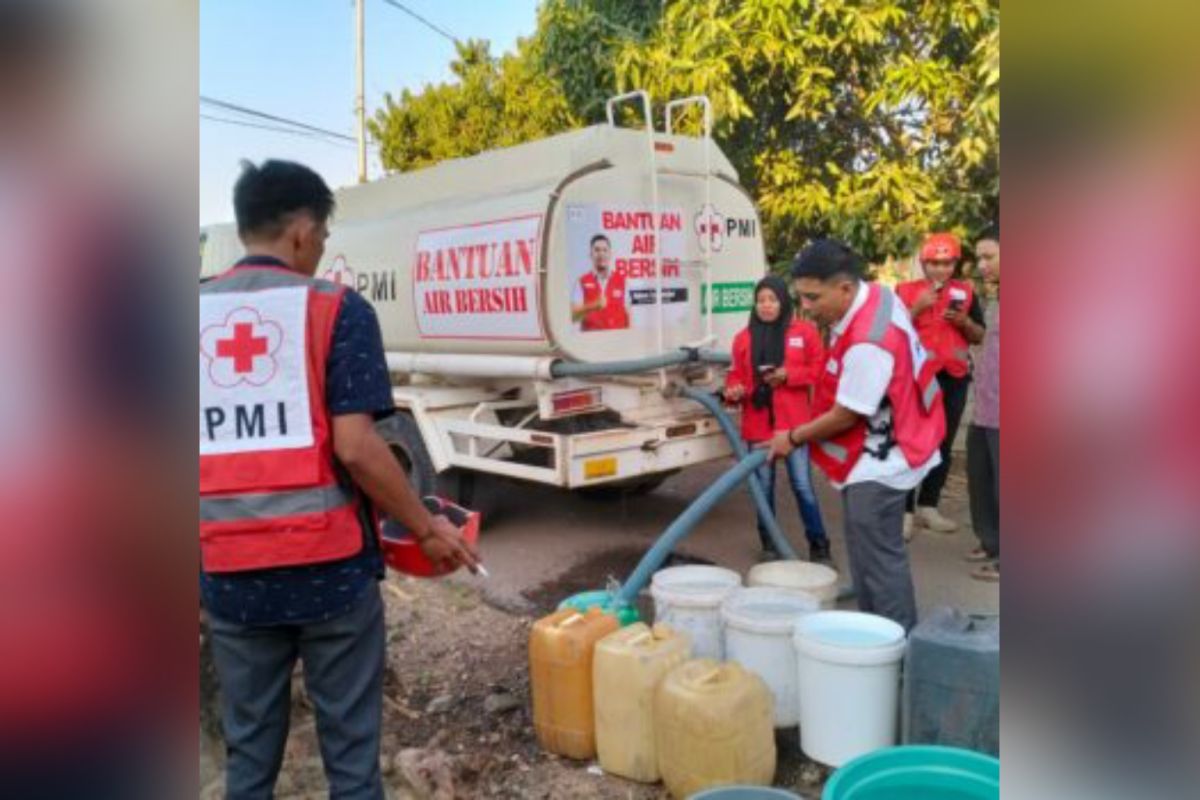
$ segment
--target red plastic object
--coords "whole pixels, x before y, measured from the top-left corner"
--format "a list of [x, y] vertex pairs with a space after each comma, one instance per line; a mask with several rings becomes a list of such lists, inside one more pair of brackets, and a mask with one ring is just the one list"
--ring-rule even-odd
[[[388, 567], [408, 575], [430, 578], [443, 576], [455, 571], [441, 568], [428, 558], [407, 529], [393, 520], [385, 518], [380, 520], [380, 538], [384, 560]], [[439, 497], [427, 496], [422, 500], [432, 514], [446, 516], [461, 532], [465, 541], [474, 546], [478, 540], [481, 518], [479, 512], [471, 511]]]

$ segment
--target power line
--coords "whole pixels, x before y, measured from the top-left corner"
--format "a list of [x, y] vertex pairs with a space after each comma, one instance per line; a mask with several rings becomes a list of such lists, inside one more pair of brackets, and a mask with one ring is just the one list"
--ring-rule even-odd
[[402, 4], [396, 0], [382, 0], [387, 4], [407, 14], [427, 27], [455, 44], [459, 44], [459, 39]]
[[293, 128], [284, 127], [251, 122], [244, 120], [237, 120], [200, 113], [199, 117], [204, 120], [249, 128], [276, 132], [298, 136], [324, 142], [332, 145], [347, 146], [347, 142], [330, 140], [325, 134], [318, 134]]
[[213, 106], [249, 116], [283, 124], [313, 133], [352, 143], [358, 142], [355, 138], [338, 132], [310, 125], [286, 118], [259, 111], [225, 101], [219, 100], [201, 95], [199, 99], [201, 103]]

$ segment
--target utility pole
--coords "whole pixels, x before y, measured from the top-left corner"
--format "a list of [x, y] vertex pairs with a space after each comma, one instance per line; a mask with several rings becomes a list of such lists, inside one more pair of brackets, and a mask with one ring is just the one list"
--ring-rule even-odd
[[365, 58], [364, 54], [365, 0], [356, 0], [356, 37], [357, 41], [356, 56], [357, 85], [356, 102], [358, 158], [358, 181], [364, 184], [367, 180], [367, 169], [366, 144], [364, 70]]

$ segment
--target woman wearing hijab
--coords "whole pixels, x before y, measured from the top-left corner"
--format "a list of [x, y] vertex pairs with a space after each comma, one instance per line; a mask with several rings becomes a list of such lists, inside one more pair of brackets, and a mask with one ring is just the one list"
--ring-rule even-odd
[[[811, 420], [811, 389], [820, 375], [824, 362], [824, 348], [815, 324], [794, 318], [792, 301], [784, 281], [777, 276], [766, 276], [755, 286], [755, 304], [747, 326], [733, 340], [731, 368], [727, 377], [724, 394], [726, 402], [741, 405], [742, 437], [751, 445], [770, 440], [776, 432], [787, 430]], [[830, 561], [830, 550], [811, 476], [807, 447], [799, 447], [784, 460], [809, 544], [809, 556], [811, 561]], [[775, 462], [769, 462], [758, 471], [771, 508], [774, 513]], [[780, 558], [760, 519], [758, 528], [763, 550], [762, 561]]]

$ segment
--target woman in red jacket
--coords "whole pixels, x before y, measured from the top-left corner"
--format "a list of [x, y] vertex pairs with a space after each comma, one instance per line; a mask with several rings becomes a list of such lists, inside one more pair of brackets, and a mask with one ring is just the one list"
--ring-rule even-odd
[[[727, 402], [741, 405], [742, 437], [751, 445], [770, 440], [777, 431], [788, 430], [811, 419], [811, 389], [820, 375], [824, 362], [824, 348], [815, 324], [794, 318], [792, 301], [784, 280], [769, 275], [755, 286], [755, 303], [748, 326], [735, 337], [732, 347], [732, 362], [724, 393]], [[811, 476], [807, 446], [795, 449], [785, 461], [809, 544], [809, 556], [811, 561], [830, 561], [830, 550]], [[769, 462], [758, 471], [771, 508], [774, 513], [775, 462]], [[759, 520], [759, 534], [763, 549], [762, 560], [774, 560], [780, 557]]]

